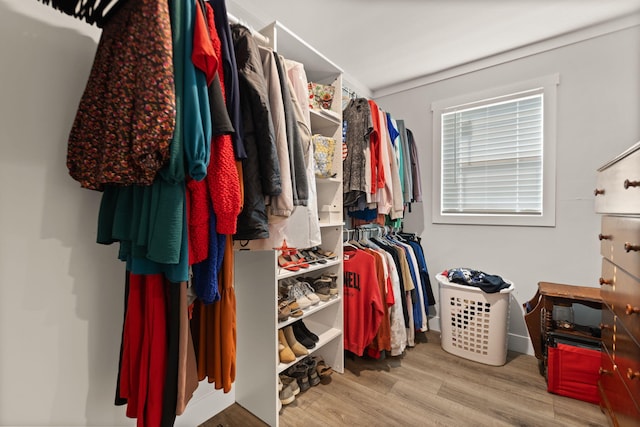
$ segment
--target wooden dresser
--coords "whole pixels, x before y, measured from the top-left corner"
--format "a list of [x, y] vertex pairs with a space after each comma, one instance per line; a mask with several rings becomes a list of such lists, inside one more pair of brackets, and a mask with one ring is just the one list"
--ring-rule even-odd
[[596, 212], [602, 214], [601, 232], [598, 236], [601, 242], [602, 268], [600, 280], [603, 304], [601, 325], [603, 348], [599, 382], [599, 389], [601, 396], [601, 407], [614, 426], [640, 426], [640, 142], [598, 169], [595, 203]]

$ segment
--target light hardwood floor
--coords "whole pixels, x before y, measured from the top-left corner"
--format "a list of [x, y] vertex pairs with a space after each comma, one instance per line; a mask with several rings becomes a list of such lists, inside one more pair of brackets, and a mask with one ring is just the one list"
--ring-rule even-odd
[[[607, 426], [608, 421], [597, 405], [548, 393], [545, 380], [538, 372], [537, 358], [509, 351], [506, 365], [499, 367], [490, 366], [451, 355], [442, 350], [437, 331], [425, 333], [425, 342], [419, 342], [402, 357], [376, 361], [357, 358], [345, 360], [345, 374], [332, 374], [331, 384], [320, 384], [297, 396], [295, 401], [281, 409], [280, 427], [344, 426], [550, 426]], [[205, 423], [200, 427], [249, 427], [266, 425], [238, 405], [234, 405]]]

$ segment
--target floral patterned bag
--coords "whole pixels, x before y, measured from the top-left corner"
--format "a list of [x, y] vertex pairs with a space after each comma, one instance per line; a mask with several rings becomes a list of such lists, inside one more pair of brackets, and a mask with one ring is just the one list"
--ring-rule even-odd
[[336, 143], [335, 139], [317, 134], [314, 134], [312, 139], [314, 149], [315, 173], [316, 177], [325, 178], [335, 177], [337, 175], [333, 171], [333, 163]]
[[327, 85], [311, 82], [308, 83], [309, 97], [309, 108], [318, 110], [323, 109], [331, 109], [333, 99], [335, 90], [335, 87], [331, 85]]

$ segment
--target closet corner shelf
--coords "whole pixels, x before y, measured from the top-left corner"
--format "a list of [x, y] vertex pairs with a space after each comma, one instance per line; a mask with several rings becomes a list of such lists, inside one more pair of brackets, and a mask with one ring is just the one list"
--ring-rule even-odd
[[[308, 349], [310, 356], [318, 349], [322, 348], [326, 344], [331, 341], [337, 338], [342, 336], [342, 331], [336, 328], [332, 328], [319, 334], [318, 333], [319, 340], [316, 345], [313, 349]], [[277, 368], [278, 373], [282, 373], [283, 371], [297, 363], [309, 355], [297, 357], [295, 361], [288, 363], [278, 363]]]
[[338, 257], [337, 259], [327, 260], [327, 262], [323, 264], [319, 263], [312, 264], [307, 268], [301, 269], [297, 271], [290, 271], [283, 268], [278, 266], [278, 270], [277, 279], [279, 280], [284, 279], [289, 277], [293, 277], [306, 274], [307, 273], [324, 269], [331, 266], [338, 265], [342, 262]]
[[291, 317], [284, 321], [278, 323], [278, 329], [281, 329], [295, 322], [306, 318], [314, 313], [339, 302], [341, 297], [339, 296], [326, 301], [322, 301], [315, 305], [303, 310], [303, 315], [299, 317]]

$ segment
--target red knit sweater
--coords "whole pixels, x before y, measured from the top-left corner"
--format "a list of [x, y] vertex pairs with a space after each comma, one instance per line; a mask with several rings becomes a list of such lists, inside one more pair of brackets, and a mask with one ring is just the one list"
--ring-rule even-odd
[[[216, 215], [216, 231], [221, 234], [236, 234], [237, 218], [241, 210], [242, 199], [241, 198], [240, 183], [236, 166], [231, 136], [226, 134], [215, 136], [211, 145], [211, 158], [206, 179], [214, 211]], [[218, 58], [222, 57], [222, 46], [215, 27], [213, 10], [207, 1], [207, 20], [210, 24], [210, 32], [215, 54]], [[218, 73], [223, 96], [226, 102], [224, 78], [223, 61], [218, 61]]]
[[[194, 264], [202, 261], [208, 257], [209, 234], [215, 230], [209, 230], [209, 199], [216, 215], [216, 231], [220, 234], [232, 234], [236, 233], [237, 217], [241, 210], [241, 199], [240, 184], [236, 167], [231, 137], [229, 134], [214, 136], [211, 145], [211, 158], [208, 166], [206, 179], [202, 181], [187, 180], [187, 197], [189, 233], [189, 263]], [[219, 75], [219, 82], [223, 96], [225, 97], [223, 62], [219, 60], [222, 56], [220, 39], [215, 28], [213, 10], [206, 2], [206, 21], [199, 6], [196, 7], [196, 15], [193, 60], [195, 66], [207, 74], [207, 81], [211, 83], [216, 71]], [[212, 84], [217, 84], [214, 80]]]

